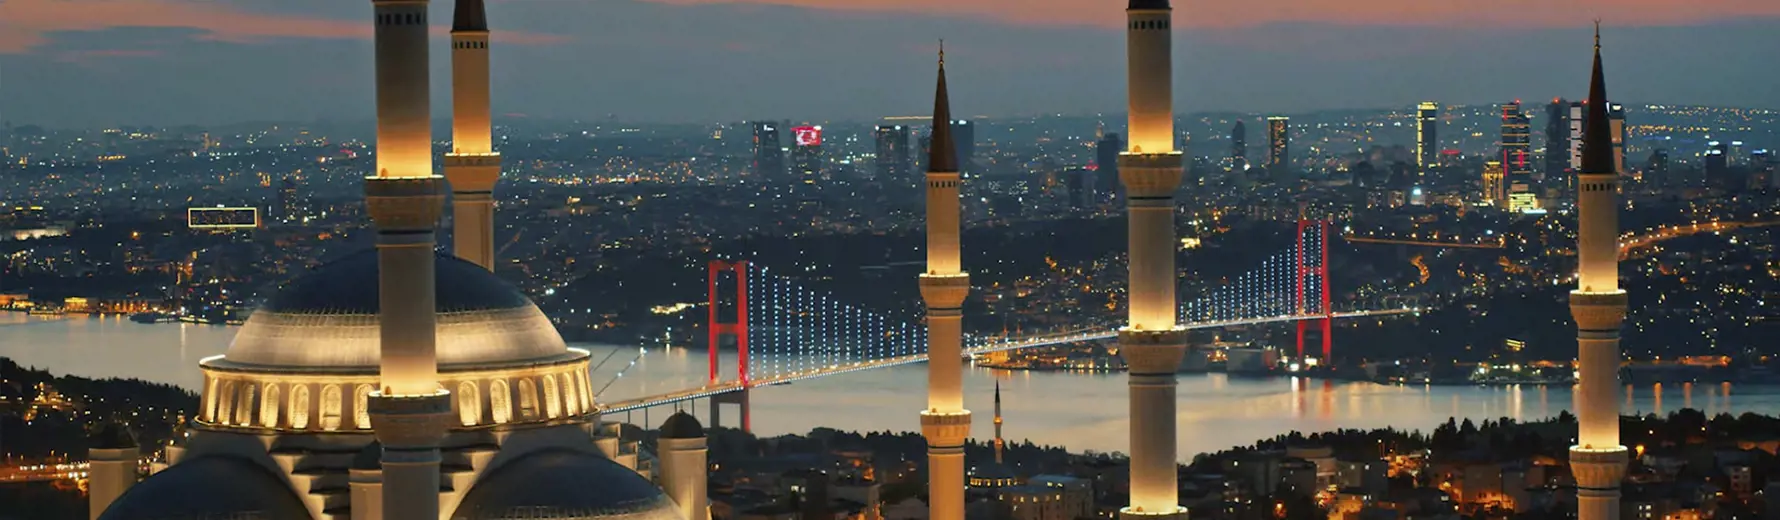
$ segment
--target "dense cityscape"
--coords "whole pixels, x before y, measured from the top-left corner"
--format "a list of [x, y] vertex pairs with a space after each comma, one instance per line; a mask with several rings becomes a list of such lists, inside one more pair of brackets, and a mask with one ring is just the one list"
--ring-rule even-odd
[[[947, 47], [938, 42], [932, 111], [861, 120], [755, 120], [684, 124], [512, 116], [490, 107], [490, 55], [501, 54], [481, 0], [454, 1], [447, 47], [429, 40], [425, 3], [374, 1], [375, 120], [85, 127], [18, 121], [0, 127], [0, 519], [301, 518], [348, 520], [543, 518], [676, 520], [1697, 519], [1780, 518], [1780, 368], [1774, 365], [1780, 281], [1774, 226], [1780, 226], [1780, 109], [1617, 102], [1597, 22], [1588, 92], [1578, 63], [1575, 93], [1527, 92], [1539, 100], [1405, 100], [1397, 107], [1284, 113], [1176, 113], [1168, 1], [1130, 0], [1126, 15], [1128, 113], [978, 117], [949, 99]], [[1223, 445], [1183, 443], [1183, 424], [1265, 418], [1270, 410], [1217, 414], [1253, 403], [1301, 420]], [[754, 412], [795, 391], [826, 401], [807, 432]], [[429, 47], [449, 56], [449, 118], [431, 115]], [[187, 376], [118, 366], [137, 356], [172, 358]], [[1461, 405], [1461, 391], [1504, 392], [1507, 407]], [[873, 405], [920, 394], [925, 405], [876, 418]], [[1422, 398], [1421, 410], [1392, 410], [1380, 393]], [[1087, 404], [1054, 387], [1080, 380]], [[1117, 377], [1113, 401], [1091, 386]], [[870, 430], [835, 427], [866, 415]]]

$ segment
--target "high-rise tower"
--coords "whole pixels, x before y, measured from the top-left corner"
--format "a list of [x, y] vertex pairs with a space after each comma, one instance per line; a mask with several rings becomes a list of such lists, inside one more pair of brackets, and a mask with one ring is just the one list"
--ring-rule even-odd
[[1185, 511], [1178, 503], [1176, 441], [1176, 373], [1184, 353], [1186, 334], [1177, 324], [1174, 204], [1173, 194], [1182, 178], [1182, 155], [1174, 149], [1172, 97], [1171, 8], [1167, 0], [1129, 0], [1127, 14], [1128, 102], [1128, 151], [1120, 157], [1120, 177], [1126, 188], [1129, 246], [1129, 324], [1119, 331], [1120, 352], [1128, 366], [1130, 429], [1130, 475], [1129, 506], [1121, 510], [1121, 518], [1184, 519]]
[[1618, 285], [1617, 190], [1620, 180], [1615, 164], [1597, 25], [1595, 49], [1583, 144], [1583, 163], [1577, 181], [1579, 288], [1571, 293], [1570, 307], [1578, 328], [1579, 368], [1576, 404], [1579, 428], [1578, 443], [1570, 449], [1570, 462], [1578, 488], [1578, 513], [1580, 520], [1610, 520], [1620, 518], [1620, 489], [1629, 457], [1619, 438], [1619, 384], [1617, 376], [1620, 363], [1619, 335], [1627, 310], [1627, 294]]
[[1530, 148], [1529, 119], [1523, 111], [1520, 100], [1502, 106], [1502, 117], [1500, 151], [1501, 160], [1504, 166], [1506, 176], [1511, 183], [1526, 183], [1530, 181], [1532, 172]]
[[874, 138], [876, 157], [874, 168], [875, 176], [879, 181], [904, 178], [910, 171], [910, 151], [909, 128], [901, 125], [877, 125], [874, 130]]
[[1417, 117], [1417, 131], [1416, 156], [1418, 171], [1417, 185], [1425, 182], [1420, 177], [1425, 177], [1435, 165], [1439, 147], [1437, 137], [1439, 105], [1432, 101], [1419, 103]]
[[1546, 138], [1544, 175], [1549, 179], [1563, 179], [1570, 171], [1570, 155], [1571, 151], [1569, 102], [1561, 98], [1555, 98], [1547, 105], [1545, 130]]
[[961, 333], [962, 305], [969, 291], [969, 276], [961, 270], [960, 237], [959, 166], [951, 130], [942, 43], [932, 122], [932, 133], [926, 177], [926, 270], [919, 278], [920, 291], [926, 307], [929, 332], [928, 407], [920, 414], [923, 433], [928, 443], [930, 516], [934, 520], [964, 520], [964, 446], [969, 436], [971, 413], [964, 408], [961, 387]]
[[1119, 177], [1118, 158], [1123, 146], [1120, 135], [1116, 133], [1105, 133], [1096, 143], [1096, 162], [1097, 169], [1094, 173], [1098, 179], [1094, 184], [1097, 190], [1109, 196], [1114, 196], [1121, 191]]
[[1231, 144], [1230, 161], [1231, 171], [1240, 172], [1246, 169], [1247, 164], [1246, 157], [1246, 130], [1244, 122], [1240, 119], [1232, 126], [1230, 137]]
[[1267, 167], [1269, 168], [1271, 177], [1278, 179], [1285, 173], [1283, 169], [1287, 167], [1289, 160], [1289, 118], [1284, 116], [1273, 116], [1267, 118], [1268, 132], [1268, 146]]
[[373, 0], [376, 22], [374, 35], [377, 114], [376, 174], [365, 181], [367, 211], [376, 223], [379, 272], [380, 356], [379, 388], [371, 394], [368, 408], [373, 429], [383, 448], [383, 519], [439, 518], [440, 460], [439, 442], [446, 432], [453, 408], [449, 393], [439, 385], [436, 349], [434, 262], [435, 226], [442, 209], [444, 179], [433, 172], [431, 149], [427, 7], [426, 0]]
[[483, 0], [456, 0], [450, 37], [451, 41], [453, 128], [452, 151], [445, 156], [444, 170], [450, 185], [453, 211], [453, 249], [455, 255], [490, 270], [494, 267], [492, 190], [500, 175], [500, 155], [492, 150], [490, 97], [489, 36]]
[[776, 182], [786, 174], [786, 167], [779, 129], [781, 125], [777, 122], [765, 121], [756, 121], [751, 123], [752, 129], [752, 172], [758, 182]]

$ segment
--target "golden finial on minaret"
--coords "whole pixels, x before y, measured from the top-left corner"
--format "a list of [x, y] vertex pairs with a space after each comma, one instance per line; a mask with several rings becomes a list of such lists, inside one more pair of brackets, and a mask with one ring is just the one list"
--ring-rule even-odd
[[939, 49], [938, 53], [939, 61], [939, 66], [943, 69], [944, 63], [944, 41], [942, 37], [939, 41]]
[[1598, 52], [1601, 48], [1600, 39], [1601, 41], [1600, 30], [1601, 20], [1598, 18], [1594, 20], [1595, 29], [1594, 38], [1594, 49]]

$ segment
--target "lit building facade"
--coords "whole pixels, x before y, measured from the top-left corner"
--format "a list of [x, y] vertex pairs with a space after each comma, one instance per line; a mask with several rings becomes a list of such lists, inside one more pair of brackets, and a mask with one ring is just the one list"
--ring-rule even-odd
[[1481, 186], [1482, 199], [1497, 208], [1508, 209], [1508, 193], [1502, 163], [1498, 161], [1487, 161], [1483, 170]]
[[1530, 121], [1522, 110], [1521, 102], [1517, 101], [1502, 106], [1502, 118], [1500, 148], [1500, 160], [1504, 166], [1505, 174], [1511, 183], [1520, 182], [1531, 183], [1533, 170], [1530, 143]]
[[[1437, 165], [1439, 151], [1438, 136], [1439, 114], [1440, 109], [1438, 104], [1432, 101], [1419, 103], [1417, 110], [1417, 132], [1416, 157], [1419, 176], [1424, 176]], [[1425, 180], [1417, 179], [1417, 185], [1422, 184]]]
[[1268, 146], [1267, 167], [1275, 177], [1283, 174], [1285, 169], [1289, 168], [1289, 118], [1282, 116], [1267, 117], [1268, 135]]
[[910, 134], [909, 127], [898, 125], [880, 125], [875, 127], [873, 132], [876, 161], [874, 168], [874, 176], [879, 180], [904, 178], [910, 173], [911, 163]]
[[783, 177], [787, 172], [781, 136], [781, 129], [784, 125], [778, 122], [768, 121], [751, 122], [752, 130], [752, 173], [757, 181], [772, 181]]

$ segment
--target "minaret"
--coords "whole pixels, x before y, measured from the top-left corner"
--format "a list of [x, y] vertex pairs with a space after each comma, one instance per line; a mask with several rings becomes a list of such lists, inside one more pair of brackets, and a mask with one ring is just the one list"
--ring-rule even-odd
[[1578, 289], [1571, 293], [1570, 307], [1578, 328], [1579, 370], [1576, 406], [1579, 424], [1578, 444], [1570, 449], [1570, 462], [1577, 486], [1579, 519], [1584, 520], [1615, 520], [1620, 518], [1620, 488], [1629, 458], [1619, 439], [1619, 392], [1618, 371], [1620, 364], [1619, 334], [1627, 309], [1627, 294], [1618, 286], [1617, 197], [1619, 178], [1615, 166], [1597, 23], [1594, 59], [1582, 147], [1583, 161], [1578, 176], [1579, 253]]
[[995, 382], [994, 404], [994, 415], [993, 419], [994, 431], [994, 459], [997, 464], [1003, 464], [1003, 453], [1005, 444], [1002, 435], [1002, 428], [1003, 420], [1001, 410], [1001, 395], [999, 387], [999, 380]]
[[380, 382], [368, 405], [375, 435], [382, 444], [383, 519], [433, 519], [439, 517], [440, 463], [439, 444], [452, 417], [450, 397], [438, 382], [435, 339], [434, 230], [442, 209], [444, 180], [432, 170], [429, 94], [427, 0], [373, 0], [376, 24], [374, 33], [377, 112], [376, 175], [365, 179], [366, 207], [377, 228], [380, 312]]
[[691, 415], [684, 412], [676, 412], [661, 425], [658, 441], [658, 451], [661, 461], [661, 481], [663, 489], [680, 509], [683, 520], [710, 520], [711, 516], [708, 504], [707, 439], [701, 424]]
[[89, 437], [88, 457], [89, 461], [88, 486], [90, 519], [98, 519], [112, 503], [139, 480], [141, 451], [135, 437], [123, 426], [114, 421], [108, 423]]
[[492, 150], [490, 96], [489, 36], [483, 0], [457, 0], [455, 5], [451, 41], [453, 123], [452, 151], [445, 156], [444, 169], [450, 184], [453, 210], [453, 248], [456, 256], [491, 270], [494, 265], [492, 190], [500, 175], [500, 155]]
[[1129, 252], [1129, 324], [1119, 331], [1120, 352], [1128, 366], [1130, 426], [1130, 504], [1119, 513], [1126, 518], [1184, 518], [1186, 513], [1177, 500], [1176, 376], [1186, 343], [1185, 330], [1177, 325], [1174, 195], [1182, 174], [1182, 156], [1174, 147], [1172, 96], [1171, 8], [1167, 0], [1130, 0], [1127, 12], [1128, 98], [1128, 150], [1119, 157], [1119, 173], [1127, 192]]
[[960, 269], [960, 177], [950, 122], [942, 42], [934, 107], [928, 172], [926, 176], [927, 271], [919, 276], [920, 291], [926, 306], [928, 326], [928, 408], [921, 413], [922, 430], [928, 442], [930, 513], [931, 520], [964, 520], [964, 446], [969, 434], [971, 413], [964, 408], [961, 390], [961, 330], [962, 304], [969, 291], [969, 276]]

